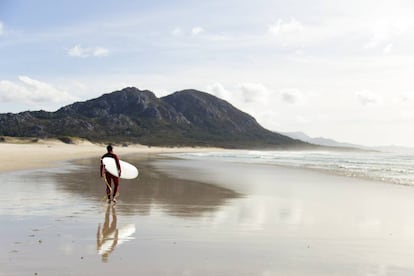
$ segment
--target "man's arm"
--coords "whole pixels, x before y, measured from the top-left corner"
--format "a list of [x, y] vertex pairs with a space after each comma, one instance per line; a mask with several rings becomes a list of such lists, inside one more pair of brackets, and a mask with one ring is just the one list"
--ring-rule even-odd
[[101, 158], [100, 165], [100, 177], [103, 177], [104, 166]]

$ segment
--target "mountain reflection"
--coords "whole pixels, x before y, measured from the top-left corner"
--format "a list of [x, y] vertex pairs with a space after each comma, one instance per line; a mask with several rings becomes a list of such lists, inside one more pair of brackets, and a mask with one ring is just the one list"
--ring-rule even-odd
[[[201, 216], [206, 213], [217, 211], [219, 207], [225, 205], [228, 200], [240, 197], [240, 194], [228, 189], [209, 184], [194, 181], [177, 179], [155, 170], [149, 163], [154, 159], [138, 160], [128, 160], [139, 168], [139, 179], [131, 180], [120, 179], [120, 193], [117, 211], [123, 214], [135, 214], [148, 215], [154, 207], [161, 210], [170, 215], [177, 216], [192, 217]], [[57, 185], [57, 189], [67, 192], [76, 194], [89, 200], [100, 201], [105, 194], [105, 184], [99, 176], [99, 158], [95, 159], [81, 161], [82, 168], [73, 172], [67, 172], [56, 175], [58, 183], [63, 185]]]

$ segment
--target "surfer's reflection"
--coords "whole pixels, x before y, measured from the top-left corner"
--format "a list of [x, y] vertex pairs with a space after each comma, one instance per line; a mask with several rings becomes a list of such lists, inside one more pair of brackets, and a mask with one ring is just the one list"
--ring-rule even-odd
[[130, 237], [135, 231], [135, 225], [130, 224], [118, 229], [117, 225], [117, 221], [116, 208], [112, 205], [108, 205], [106, 210], [104, 223], [101, 228], [101, 224], [98, 225], [97, 234], [97, 251], [102, 257], [102, 262], [108, 262], [109, 255], [115, 250], [116, 246], [131, 238]]

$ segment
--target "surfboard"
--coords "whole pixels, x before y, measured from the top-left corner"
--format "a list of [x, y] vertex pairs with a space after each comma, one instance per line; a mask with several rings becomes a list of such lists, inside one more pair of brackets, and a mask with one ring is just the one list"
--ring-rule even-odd
[[106, 157], [102, 159], [102, 162], [104, 166], [106, 171], [115, 176], [119, 177], [123, 179], [133, 179], [137, 177], [139, 173], [137, 168], [133, 165], [127, 162], [120, 160], [121, 172], [121, 176], [118, 175], [118, 170], [116, 164], [115, 159], [111, 157]]

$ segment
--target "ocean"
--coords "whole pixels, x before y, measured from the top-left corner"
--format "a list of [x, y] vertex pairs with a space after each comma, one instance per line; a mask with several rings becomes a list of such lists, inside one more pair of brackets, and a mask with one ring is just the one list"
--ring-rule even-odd
[[269, 151], [235, 150], [227, 151], [223, 151], [192, 153], [176, 153], [167, 155], [185, 159], [211, 160], [250, 163], [269, 164], [317, 170], [329, 173], [351, 177], [369, 179], [394, 184], [414, 186], [414, 155], [410, 154], [368, 151]]

